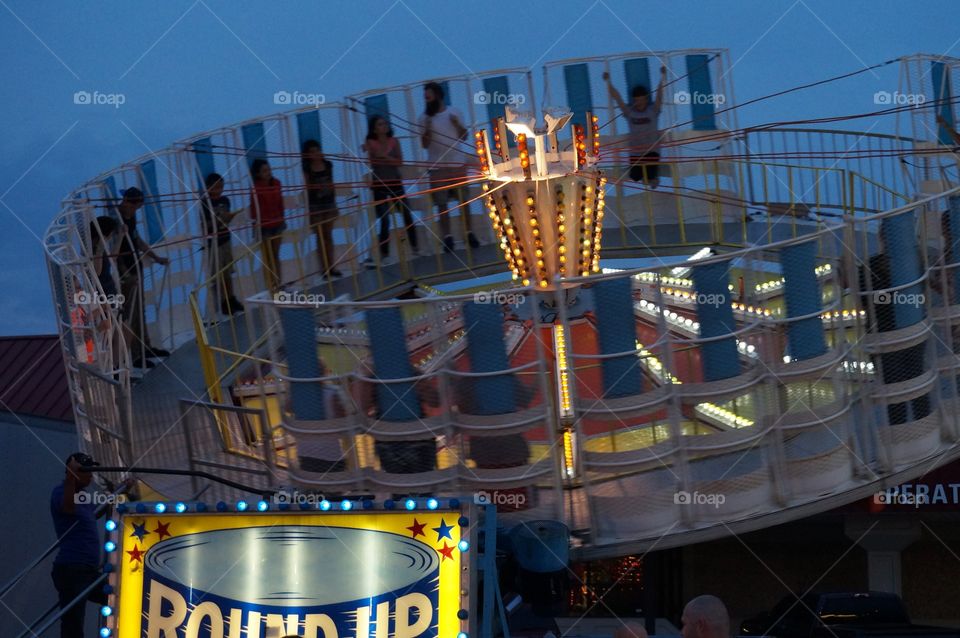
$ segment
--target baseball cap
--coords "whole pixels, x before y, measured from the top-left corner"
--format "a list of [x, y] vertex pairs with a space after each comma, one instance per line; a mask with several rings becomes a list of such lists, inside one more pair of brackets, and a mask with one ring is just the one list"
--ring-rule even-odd
[[95, 461], [90, 455], [80, 452], [76, 452], [67, 457], [67, 465], [71, 460], [75, 460], [82, 466], [88, 467], [93, 466], [98, 466], [101, 464]]

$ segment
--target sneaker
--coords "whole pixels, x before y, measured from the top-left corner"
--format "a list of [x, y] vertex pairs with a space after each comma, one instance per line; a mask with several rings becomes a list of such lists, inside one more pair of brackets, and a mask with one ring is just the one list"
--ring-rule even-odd
[[156, 364], [148, 359], [139, 358], [132, 361], [132, 367], [144, 369], [148, 369], [156, 367]]
[[170, 352], [164, 349], [150, 346], [145, 346], [145, 352], [148, 357], [161, 358], [170, 356]]
[[467, 239], [468, 239], [468, 243], [471, 248], [478, 248], [480, 245], [480, 243], [476, 237], [473, 232], [468, 232]]
[[455, 245], [455, 241], [452, 235], [448, 235], [443, 239], [444, 247], [444, 252], [449, 253], [453, 253]]
[[363, 266], [368, 269], [375, 269], [376, 265], [372, 258], [368, 258], [363, 261]]
[[328, 277], [333, 278], [337, 278], [342, 276], [342, 272], [335, 268], [331, 268], [324, 274]]

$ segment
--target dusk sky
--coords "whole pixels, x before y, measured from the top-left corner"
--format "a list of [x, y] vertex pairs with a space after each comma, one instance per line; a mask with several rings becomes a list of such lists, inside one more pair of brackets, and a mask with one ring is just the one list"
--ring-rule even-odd
[[[527, 2], [449, 2], [409, 0], [334, 2], [266, 2], [195, 0], [99, 2], [0, 0], [0, 41], [7, 78], [0, 107], [5, 152], [0, 157], [0, 285], [4, 297], [0, 334], [50, 333], [56, 331], [41, 238], [63, 199], [75, 187], [107, 169], [198, 132], [281, 110], [272, 97], [277, 90], [323, 93], [328, 101], [368, 89], [504, 67], [534, 67], [538, 84], [543, 61], [633, 51], [702, 48], [729, 48], [736, 98], [739, 102], [914, 53], [960, 56], [955, 2], [838, 2], [834, 0], [765, 0], [706, 2], [653, 2], [630, 0]], [[898, 89], [896, 64], [840, 82], [795, 93], [742, 109], [739, 125], [874, 111], [873, 93]], [[76, 91], [123, 94], [121, 107], [74, 104]], [[894, 132], [894, 118], [886, 118], [873, 131]], [[862, 120], [838, 124], [853, 131], [869, 128]]]

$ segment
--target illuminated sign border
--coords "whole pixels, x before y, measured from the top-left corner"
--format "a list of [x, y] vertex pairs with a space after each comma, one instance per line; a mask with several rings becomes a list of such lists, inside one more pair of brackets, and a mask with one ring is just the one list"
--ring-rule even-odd
[[[99, 611], [105, 619], [100, 638], [140, 638], [143, 627], [143, 592], [148, 553], [152, 547], [168, 538], [219, 530], [260, 528], [294, 524], [320, 528], [341, 528], [382, 531], [409, 537], [437, 552], [439, 580], [436, 626], [438, 638], [468, 638], [471, 632], [471, 580], [475, 578], [472, 546], [475, 532], [471, 524], [472, 504], [451, 498], [442, 509], [438, 499], [408, 499], [398, 501], [386, 500], [380, 510], [373, 501], [344, 501], [335, 504], [324, 500], [316, 504], [272, 505], [265, 501], [251, 503], [239, 501], [231, 505], [221, 502], [211, 509], [205, 503], [135, 503], [118, 507], [119, 516], [106, 520], [107, 586], [108, 603]], [[351, 635], [342, 635], [337, 638], [357, 638]]]

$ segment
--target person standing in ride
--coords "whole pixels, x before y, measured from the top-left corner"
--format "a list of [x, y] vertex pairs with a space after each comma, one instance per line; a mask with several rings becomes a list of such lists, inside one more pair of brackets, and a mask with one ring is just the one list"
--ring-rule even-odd
[[655, 98], [652, 104], [648, 88], [642, 85], [634, 86], [631, 92], [631, 103], [628, 107], [624, 102], [619, 92], [611, 83], [609, 73], [604, 73], [603, 78], [606, 83], [610, 94], [627, 120], [629, 129], [630, 177], [633, 181], [643, 181], [649, 188], [656, 189], [659, 184], [659, 166], [660, 156], [659, 149], [661, 134], [658, 128], [658, 118], [661, 112], [667, 72], [665, 65], [660, 67], [660, 79]]
[[[113, 326], [117, 320], [119, 312], [121, 301], [117, 293], [117, 287], [113, 274], [113, 267], [110, 246], [119, 226], [117, 220], [108, 216], [99, 216], [90, 224], [91, 254], [94, 267], [100, 287], [105, 297], [102, 303], [97, 304], [101, 309], [105, 307], [110, 309], [102, 315], [102, 321], [97, 323], [101, 329], [107, 329]], [[112, 342], [112, 350], [115, 361], [120, 361], [120, 353], [119, 344], [122, 340], [129, 349], [130, 332], [120, 321], [120, 332], [116, 340]]]
[[[379, 224], [378, 239], [381, 261], [389, 256], [390, 210], [395, 206], [399, 206], [402, 213], [410, 248], [414, 256], [419, 256], [417, 233], [410, 207], [407, 202], [399, 168], [403, 163], [402, 149], [387, 120], [382, 116], [377, 115], [370, 118], [364, 149], [367, 153], [372, 173], [372, 190], [373, 198], [377, 203], [375, 207], [376, 219]], [[373, 258], [368, 258], [365, 262], [369, 267], [373, 266]]]
[[99, 216], [90, 224], [91, 252], [95, 271], [102, 290], [106, 297], [116, 297], [117, 289], [112, 273], [111, 258], [108, 246], [118, 226], [117, 220], [108, 216]]
[[215, 282], [214, 289], [222, 313], [226, 315], [242, 312], [244, 307], [234, 295], [232, 284], [233, 260], [229, 225], [240, 211], [232, 212], [229, 198], [223, 195], [224, 183], [222, 176], [217, 173], [210, 173], [205, 180], [206, 191], [201, 198], [202, 224], [208, 256], [210, 273]]
[[149, 257], [161, 265], [168, 265], [170, 260], [159, 255], [138, 235], [136, 213], [144, 204], [143, 192], [134, 186], [124, 192], [123, 197], [116, 209], [121, 219], [121, 244], [117, 262], [122, 298], [122, 317], [130, 331], [132, 365], [139, 368], [153, 367], [148, 358], [169, 356], [169, 351], [151, 346], [146, 332], [143, 291], [143, 255]]
[[318, 261], [325, 277], [339, 277], [343, 274], [333, 266], [335, 259], [333, 235], [334, 224], [339, 214], [337, 207], [332, 163], [323, 154], [319, 142], [311, 139], [305, 141], [302, 146], [302, 167], [307, 193], [309, 216], [309, 222], [317, 237], [317, 249]]
[[271, 167], [265, 159], [255, 159], [250, 169], [253, 179], [253, 188], [251, 194], [251, 215], [255, 225], [257, 239], [260, 240], [265, 283], [270, 291], [276, 292], [280, 289], [281, 279], [281, 268], [279, 256], [283, 232], [286, 228], [284, 217], [284, 202], [281, 182], [272, 176]]
[[453, 251], [455, 244], [447, 208], [451, 190], [461, 206], [461, 212], [469, 245], [474, 249], [480, 245], [471, 228], [471, 220], [463, 183], [466, 177], [467, 156], [463, 150], [467, 132], [462, 115], [456, 108], [445, 106], [443, 86], [433, 81], [424, 86], [425, 112], [419, 119], [422, 146], [428, 153], [428, 170], [433, 202], [437, 206], [440, 228], [443, 235], [444, 250], [449, 253]]

